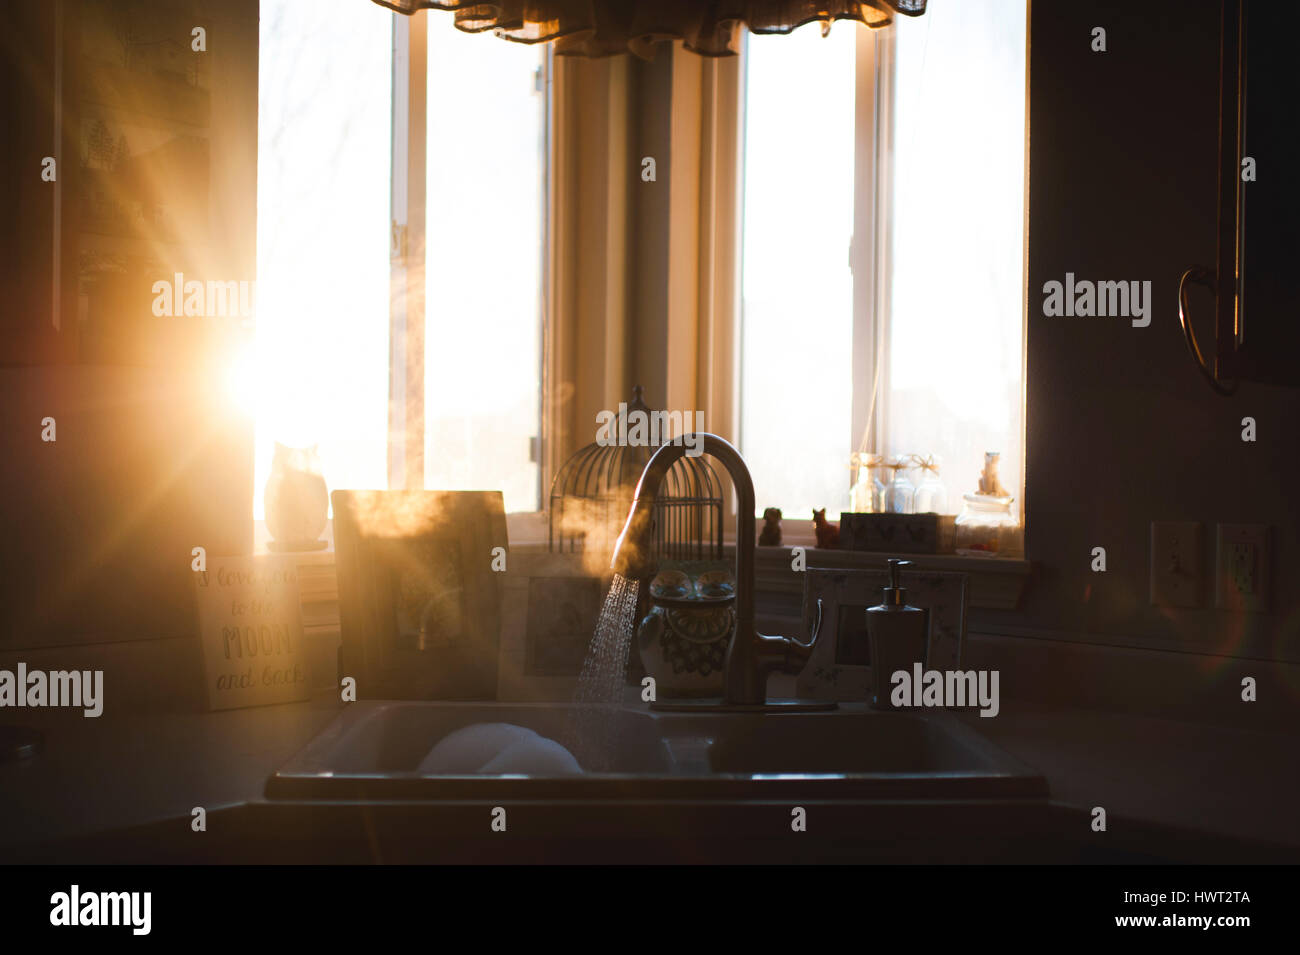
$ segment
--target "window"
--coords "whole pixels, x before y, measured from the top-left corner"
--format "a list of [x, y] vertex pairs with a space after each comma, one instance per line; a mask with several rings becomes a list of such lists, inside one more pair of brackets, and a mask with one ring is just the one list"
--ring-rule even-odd
[[811, 518], [810, 509], [847, 499], [847, 460], [854, 398], [851, 348], [854, 334], [853, 281], [848, 255], [853, 230], [854, 118], [855, 32], [844, 25], [824, 39], [815, 27], [800, 29], [789, 35], [748, 37], [745, 123], [741, 359], [741, 445], [760, 497], [756, 506], [780, 506], [787, 517]]
[[[502, 489], [508, 511], [538, 511], [544, 198], [545, 106], [543, 49], [456, 30], [451, 15], [422, 13], [407, 19], [355, 0], [262, 0], [259, 99], [257, 406], [255, 517], [261, 519], [274, 442], [299, 447], [316, 444], [329, 488]], [[420, 425], [412, 448], [404, 428]]]
[[351, 0], [323, 0], [308, 5], [290, 0], [262, 0], [259, 57], [258, 184], [258, 266], [255, 399], [256, 432], [254, 518], [263, 518], [263, 497], [276, 441], [296, 448], [316, 445], [329, 488], [387, 488], [389, 217], [393, 17]]
[[950, 512], [958, 511], [962, 494], [975, 490], [985, 451], [1001, 451], [1001, 482], [1019, 496], [1023, 455], [1023, 230], [1025, 95], [1025, 8], [1003, 0], [934, 1], [923, 18], [900, 17], [884, 32], [837, 24], [826, 39], [808, 27], [789, 37], [751, 37], [747, 51], [742, 340], [742, 446], [761, 492], [758, 506], [781, 506], [788, 517], [808, 518], [810, 508], [849, 509], [850, 459], [859, 448], [888, 455], [933, 454], [939, 458]]
[[425, 386], [425, 487], [445, 489], [502, 489], [508, 511], [540, 510], [540, 402], [545, 119], [543, 75], [544, 47], [505, 42], [491, 35], [468, 35], [453, 28], [450, 15], [429, 19], [428, 50], [427, 195]]

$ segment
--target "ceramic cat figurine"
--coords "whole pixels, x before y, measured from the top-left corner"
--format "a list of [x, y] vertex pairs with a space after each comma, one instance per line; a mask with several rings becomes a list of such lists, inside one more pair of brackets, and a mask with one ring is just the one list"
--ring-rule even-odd
[[837, 549], [839, 545], [839, 530], [838, 526], [828, 523], [825, 517], [825, 508], [812, 511], [818, 549]]
[[1008, 492], [1000, 482], [998, 474], [998, 466], [1001, 452], [986, 452], [984, 467], [980, 475], [978, 494], [999, 497], [1008, 497]]
[[317, 445], [306, 448], [290, 448], [276, 441], [270, 477], [265, 488], [264, 502], [267, 531], [279, 545], [313, 545], [325, 529], [329, 501], [327, 488], [321, 471]]

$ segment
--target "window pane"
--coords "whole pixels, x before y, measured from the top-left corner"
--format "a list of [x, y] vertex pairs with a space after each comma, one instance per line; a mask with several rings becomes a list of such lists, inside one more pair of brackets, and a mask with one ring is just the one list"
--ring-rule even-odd
[[806, 26], [787, 36], [749, 36], [746, 88], [741, 447], [753, 474], [759, 512], [766, 506], [780, 506], [787, 518], [811, 519], [811, 508], [828, 507], [832, 519], [848, 498], [852, 387], [852, 277], [848, 263], [853, 216], [855, 27], [838, 23], [824, 39], [816, 26]]
[[434, 13], [428, 20], [426, 355], [426, 487], [438, 489], [502, 489], [507, 511], [539, 510], [539, 470], [531, 455], [531, 442], [539, 434], [542, 235], [543, 219], [544, 94], [536, 88], [543, 48], [455, 30], [451, 16]]
[[256, 404], [256, 475], [254, 517], [263, 517], [263, 496], [275, 440], [298, 448], [316, 443], [329, 488], [386, 488], [388, 365], [390, 152], [392, 17], [372, 5], [349, 0], [261, 0], [259, 91], [257, 357], [252, 387]]
[[941, 455], [950, 511], [959, 510], [962, 494], [976, 492], [985, 451], [1001, 451], [1001, 484], [1019, 496], [1023, 438], [1022, 389], [1022, 286], [1025, 104], [1025, 5], [1007, 0], [935, 0], [922, 18], [897, 18], [892, 220], [889, 385], [884, 404], [890, 453], [917, 452]]

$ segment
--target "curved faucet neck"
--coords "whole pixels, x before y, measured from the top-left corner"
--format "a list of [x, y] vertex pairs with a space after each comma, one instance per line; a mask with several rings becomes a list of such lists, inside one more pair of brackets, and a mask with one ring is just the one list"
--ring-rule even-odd
[[632, 508], [634, 514], [654, 503], [663, 480], [672, 466], [687, 453], [688, 447], [697, 447], [720, 462], [730, 475], [737, 497], [737, 518], [735, 547], [736, 631], [728, 650], [725, 671], [725, 694], [728, 702], [739, 703], [762, 702], [765, 697], [766, 674], [756, 665], [757, 637], [754, 621], [755, 497], [751, 474], [738, 450], [723, 438], [710, 433], [695, 433], [690, 444], [682, 436], [656, 450], [645, 467], [635, 492]]

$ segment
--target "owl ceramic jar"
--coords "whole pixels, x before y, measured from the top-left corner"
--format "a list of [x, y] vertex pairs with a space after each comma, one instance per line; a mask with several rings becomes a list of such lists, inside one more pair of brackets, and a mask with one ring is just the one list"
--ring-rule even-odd
[[723, 674], [726, 654], [735, 626], [735, 585], [730, 570], [711, 562], [682, 562], [665, 565], [651, 582], [648, 593], [651, 609], [640, 623], [637, 636], [638, 651], [647, 674], [655, 679], [657, 697], [665, 699], [715, 697], [723, 694]]

